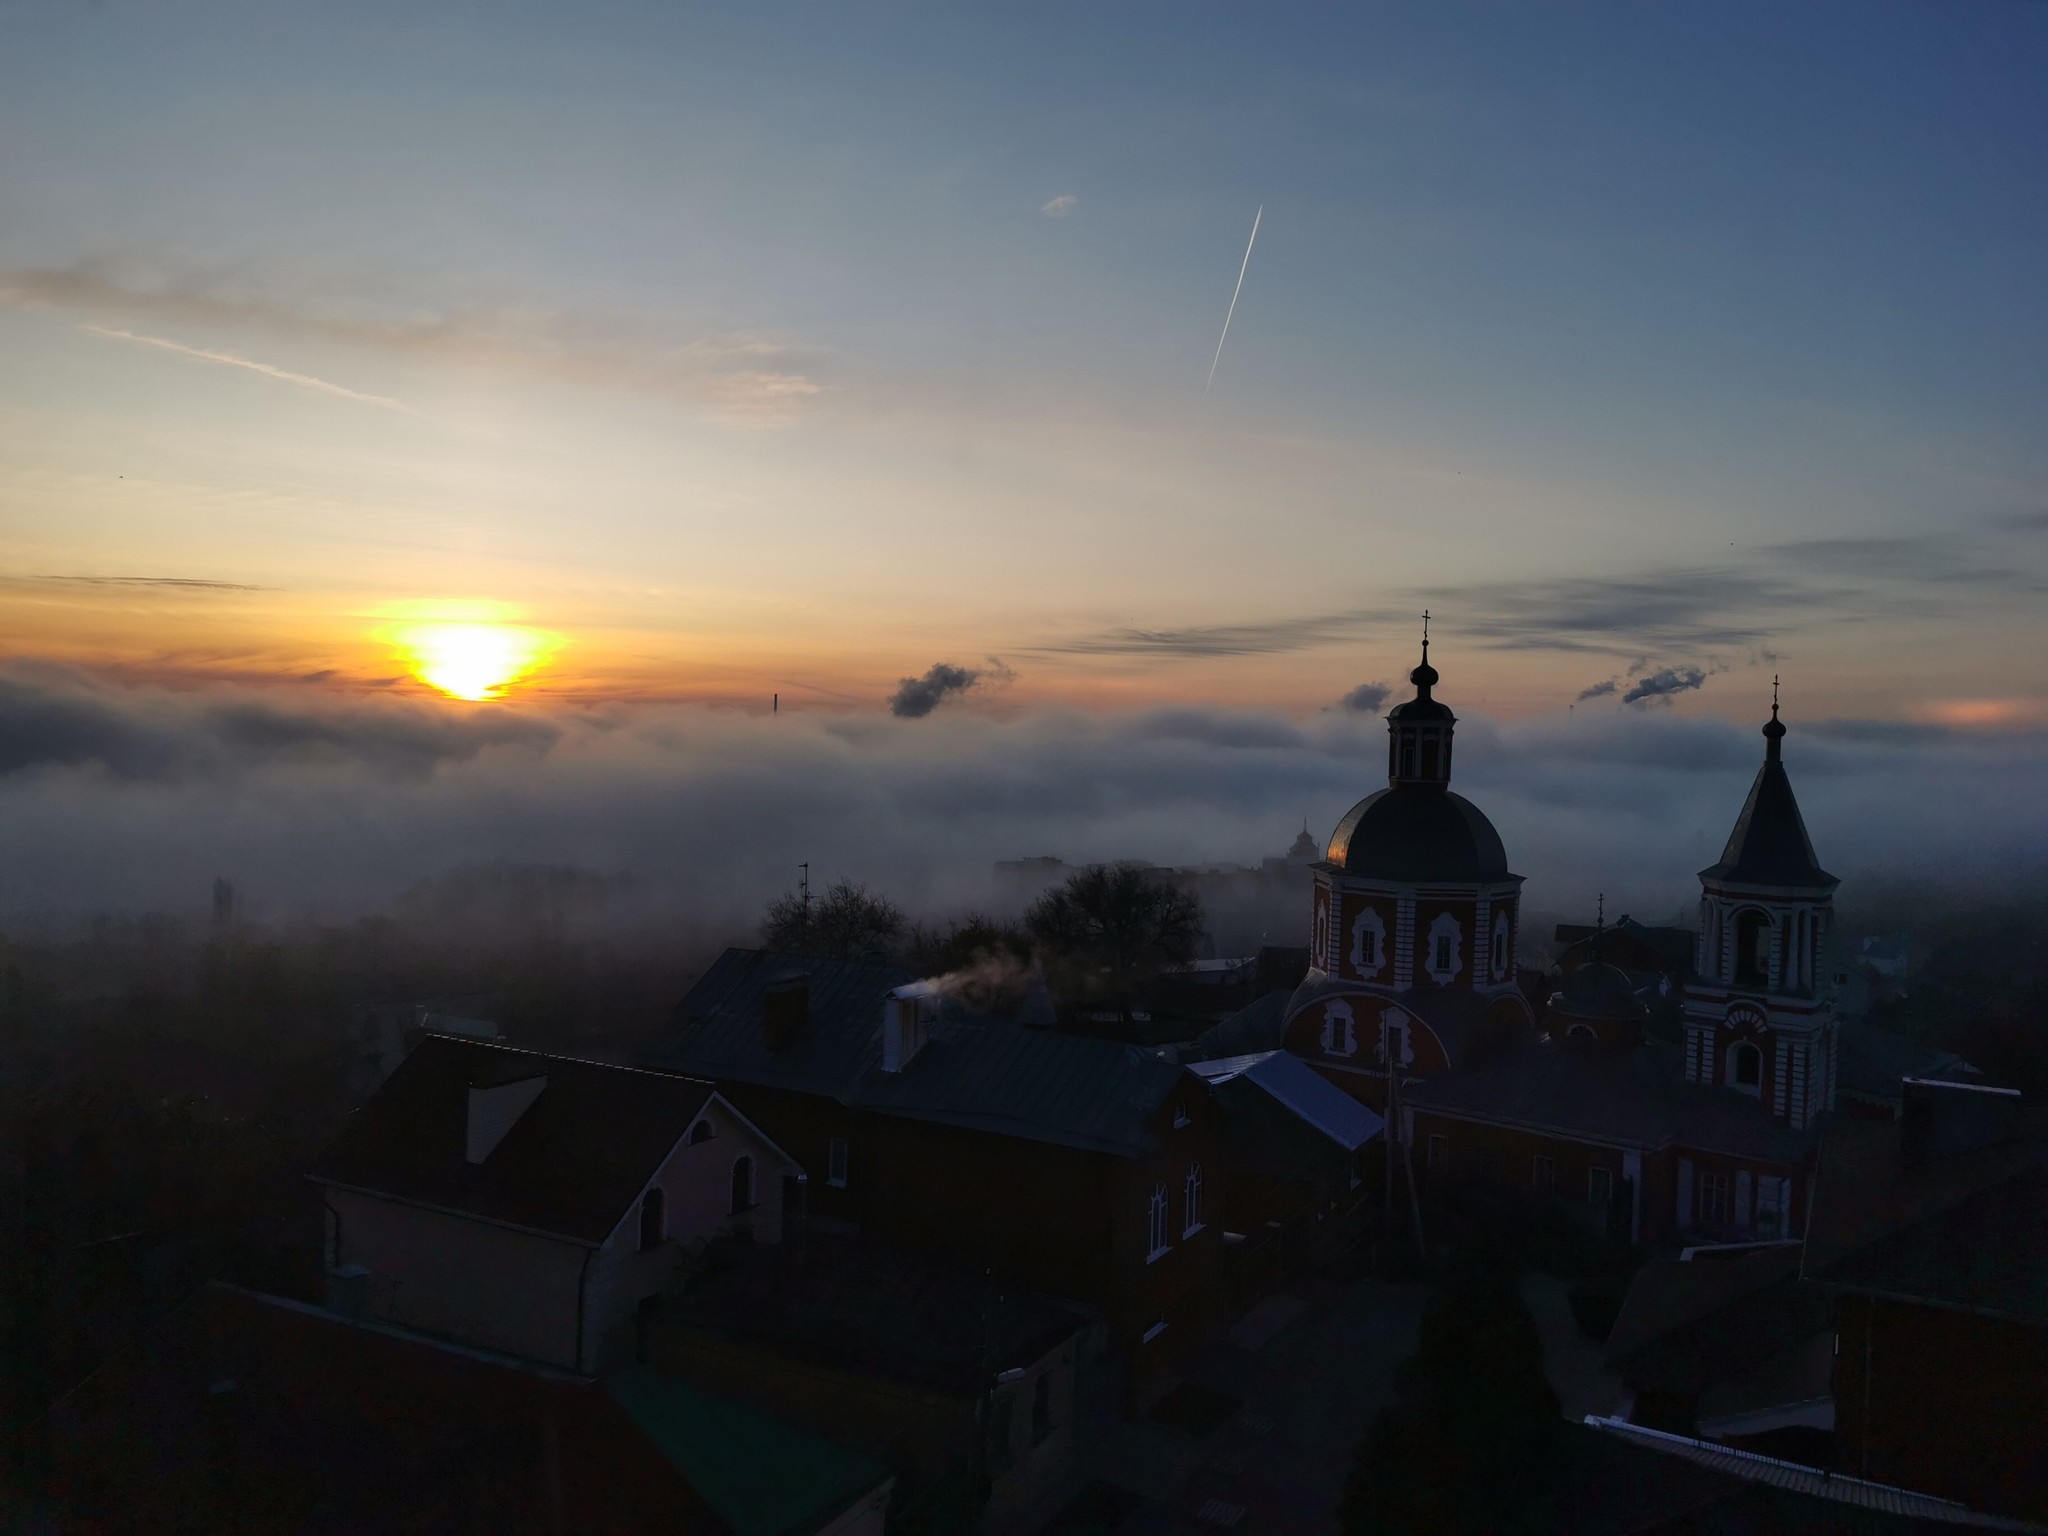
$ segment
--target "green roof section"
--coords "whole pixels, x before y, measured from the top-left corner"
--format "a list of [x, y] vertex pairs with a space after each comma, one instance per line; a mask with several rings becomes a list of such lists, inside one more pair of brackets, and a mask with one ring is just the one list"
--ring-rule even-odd
[[643, 1365], [631, 1366], [605, 1379], [605, 1390], [664, 1457], [730, 1525], [736, 1536], [807, 1536], [892, 1476], [883, 1465], [761, 1412], [719, 1399]]

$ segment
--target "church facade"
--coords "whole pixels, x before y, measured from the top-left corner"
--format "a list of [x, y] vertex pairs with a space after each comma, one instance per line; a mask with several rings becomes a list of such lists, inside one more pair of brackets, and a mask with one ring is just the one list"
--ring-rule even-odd
[[1836, 880], [1818, 865], [1781, 758], [1784, 727], [1773, 704], [1764, 761], [1719, 862], [1703, 872], [1696, 976], [1685, 985], [1682, 1042], [1646, 1032], [1652, 1009], [1625, 971], [1602, 958], [1600, 934], [1574, 947], [1555, 993], [1534, 1009], [1517, 983], [1522, 877], [1511, 872], [1501, 839], [1480, 809], [1450, 789], [1456, 716], [1438, 699], [1425, 641], [1413, 697], [1389, 712], [1388, 782], [1342, 818], [1315, 868], [1310, 972], [1285, 1006], [1284, 1046], [1355, 1097], [1383, 1110], [1391, 1072], [1398, 1074], [1398, 1136], [1425, 1185], [1486, 1180], [1578, 1206], [1589, 1220], [1632, 1242], [1787, 1238], [1801, 1231], [1819, 1118], [1832, 1107], [1838, 1034], [1824, 961]]

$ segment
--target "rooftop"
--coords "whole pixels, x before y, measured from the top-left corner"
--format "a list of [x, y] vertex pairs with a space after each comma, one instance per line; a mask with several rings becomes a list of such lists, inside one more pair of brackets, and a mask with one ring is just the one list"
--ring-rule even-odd
[[[448, 1036], [427, 1036], [355, 1114], [310, 1172], [315, 1180], [563, 1237], [594, 1247], [608, 1237], [715, 1091], [708, 1082]], [[471, 1163], [466, 1154], [470, 1090], [543, 1075], [547, 1083], [482, 1162]]]

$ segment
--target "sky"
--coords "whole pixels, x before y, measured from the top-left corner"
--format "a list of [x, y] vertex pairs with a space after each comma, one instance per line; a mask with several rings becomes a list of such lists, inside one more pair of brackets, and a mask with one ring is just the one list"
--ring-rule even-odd
[[[494, 718], [534, 728], [476, 749], [577, 761], [604, 732], [719, 742], [664, 769], [689, 777], [742, 742], [773, 699], [819, 737], [985, 779], [1005, 753], [1146, 742], [1162, 717], [1340, 736], [1399, 689], [1427, 607], [1445, 698], [1531, 758], [1583, 763], [1585, 741], [1748, 740], [1782, 675], [1788, 717], [1892, 753], [1902, 806], [1932, 782], [1935, 738], [2002, 762], [2048, 727], [2048, 88], [2048, 8], [2010, 0], [1684, 5], [535, 5], [0, 0], [0, 642], [20, 720], [0, 719], [0, 826], [66, 775], [79, 805], [111, 805], [145, 778], [33, 732], [80, 689], [135, 730], [224, 708], [472, 733]], [[1072, 822], [1064, 852], [1174, 857], [1336, 820], [1347, 797], [1277, 775], [1168, 829]], [[489, 705], [439, 701], [425, 633], [515, 636], [521, 670]]]

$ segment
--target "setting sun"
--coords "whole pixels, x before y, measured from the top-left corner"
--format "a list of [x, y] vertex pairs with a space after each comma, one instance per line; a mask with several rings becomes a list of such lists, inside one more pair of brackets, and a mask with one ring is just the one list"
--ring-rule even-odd
[[399, 631], [395, 639], [412, 672], [429, 685], [455, 698], [476, 702], [497, 698], [504, 689], [534, 669], [548, 650], [548, 637], [540, 631], [493, 622], [443, 622], [416, 624]]

